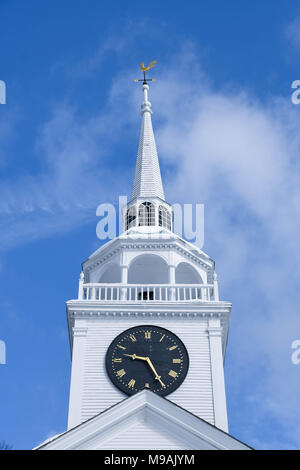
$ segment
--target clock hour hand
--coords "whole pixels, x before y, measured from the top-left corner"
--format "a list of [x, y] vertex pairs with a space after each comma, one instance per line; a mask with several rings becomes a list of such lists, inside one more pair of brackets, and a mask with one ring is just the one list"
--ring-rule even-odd
[[125, 356], [131, 357], [133, 360], [136, 359], [147, 361], [148, 358], [146, 357], [138, 356], [135, 354], [122, 354]]

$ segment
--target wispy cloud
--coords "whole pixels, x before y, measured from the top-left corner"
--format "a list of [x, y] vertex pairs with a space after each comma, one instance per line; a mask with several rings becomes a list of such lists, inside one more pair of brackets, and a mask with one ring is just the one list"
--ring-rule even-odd
[[[162, 80], [158, 91], [152, 92], [164, 113], [164, 121], [159, 127], [158, 144], [160, 152], [167, 164], [171, 164], [173, 179], [167, 181], [169, 197], [187, 202], [205, 202], [206, 223], [205, 227], [206, 247], [212, 247], [220, 276], [221, 291], [233, 302], [233, 325], [230, 340], [234, 361], [229, 368], [235, 367], [239, 380], [238, 388], [251, 378], [251, 369], [258, 381], [248, 394], [241, 387], [238, 396], [244, 396], [248, 409], [243, 418], [249, 420], [249, 427], [255, 422], [253, 429], [258, 430], [266, 416], [278, 421], [282, 435], [282, 446], [300, 446], [298, 427], [300, 411], [297, 398], [300, 385], [299, 370], [290, 364], [290, 342], [300, 334], [299, 308], [300, 296], [298, 288], [300, 255], [298, 247], [300, 220], [299, 202], [300, 198], [300, 160], [299, 111], [288, 101], [277, 97], [262, 103], [245, 90], [220, 88], [216, 92], [210, 80], [202, 73], [196, 57], [189, 48], [187, 56], [183, 50], [180, 57], [181, 71], [172, 68], [168, 70]], [[261, 444], [272, 446], [275, 441], [270, 433], [268, 441]], [[195, 78], [192, 85], [189, 79], [191, 75]]]
[[[73, 89], [83, 81], [88, 87], [88, 80], [105, 66], [105, 61], [114, 58], [120, 65], [116, 74], [111, 76], [111, 82], [108, 86], [106, 96], [99, 101], [99, 108], [88, 116], [73, 104], [72, 93], [67, 93], [67, 97], [60, 101], [53, 103], [44, 122], [40, 123], [33, 138], [34, 144], [30, 151], [39, 164], [34, 172], [23, 170], [19, 176], [14, 174], [2, 179], [0, 187], [0, 249], [4, 250], [18, 244], [66, 231], [85, 223], [94, 216], [97, 205], [101, 202], [115, 201], [117, 194], [130, 187], [126, 182], [121, 188], [115, 173], [116, 166], [111, 164], [115, 152], [123, 152], [122, 144], [126, 139], [133, 122], [138, 123], [138, 112], [141, 100], [141, 91], [131, 82], [136, 73], [136, 68], [131, 70], [124, 58], [124, 51], [131, 47], [146, 28], [145, 20], [133, 25], [129, 22], [123, 27], [126, 34], [113, 34], [87, 57], [75, 63], [53, 64], [52, 74], [63, 74], [68, 82], [69, 89]], [[129, 167], [134, 165], [134, 153], [131, 162], [124, 161], [122, 168], [123, 182], [132, 180], [133, 175], [128, 172]], [[0, 137], [5, 134], [9, 137], [9, 129], [5, 123], [0, 121]], [[127, 87], [130, 82], [133, 86]]]
[[0, 190], [0, 210], [1, 248], [5, 249], [14, 245], [70, 229], [75, 225], [84, 223], [95, 215], [95, 209], [100, 202], [114, 199], [118, 187], [113, 168], [109, 161], [114, 143], [121, 137], [124, 120], [115, 118], [118, 111], [113, 102], [108, 103], [95, 115], [85, 119], [80, 118], [80, 112], [67, 103], [63, 102], [54, 106], [47, 122], [45, 122], [36, 136], [34, 151], [38, 157], [41, 169], [37, 175], [26, 174], [19, 177], [12, 177], [3, 181]]

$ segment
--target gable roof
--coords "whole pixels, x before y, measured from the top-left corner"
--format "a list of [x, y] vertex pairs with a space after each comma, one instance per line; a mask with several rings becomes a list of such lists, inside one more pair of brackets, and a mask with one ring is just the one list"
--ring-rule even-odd
[[250, 450], [251, 448], [233, 437], [173, 403], [167, 399], [163, 398], [148, 390], [143, 390], [108, 409], [85, 422], [47, 441], [36, 448], [36, 450], [83, 450], [118, 449], [171, 449], [220, 450]]

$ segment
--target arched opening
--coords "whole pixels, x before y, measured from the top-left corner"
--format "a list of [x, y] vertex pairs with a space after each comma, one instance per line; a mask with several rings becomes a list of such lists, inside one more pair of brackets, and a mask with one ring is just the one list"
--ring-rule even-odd
[[159, 206], [158, 219], [159, 217], [159, 226], [161, 226], [168, 229], [169, 230], [171, 230], [171, 216], [169, 211], [163, 206]]
[[133, 206], [128, 209], [126, 214], [125, 229], [126, 230], [133, 226], [136, 226], [136, 220], [137, 216], [136, 212], [136, 208]]
[[137, 257], [133, 260], [129, 267], [128, 274], [128, 284], [168, 284], [168, 266], [164, 259], [157, 255], [145, 254]]
[[145, 202], [141, 204], [140, 203], [138, 215], [139, 215], [139, 226], [154, 226], [155, 224], [155, 205], [149, 202]]
[[103, 273], [102, 273], [98, 282], [101, 283], [120, 283], [121, 281], [121, 271], [120, 267], [116, 264], [114, 263], [110, 263], [105, 269]]
[[203, 281], [200, 275], [193, 266], [185, 262], [181, 262], [177, 267], [175, 271], [175, 278], [176, 284], [199, 284], [203, 283]]

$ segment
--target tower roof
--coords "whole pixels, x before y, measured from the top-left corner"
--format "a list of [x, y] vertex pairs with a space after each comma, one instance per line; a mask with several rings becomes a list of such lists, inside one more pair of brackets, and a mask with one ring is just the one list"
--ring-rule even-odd
[[131, 200], [140, 197], [157, 197], [164, 200], [164, 194], [156, 145], [153, 131], [151, 115], [152, 113], [152, 106], [148, 99], [148, 93], [149, 87], [147, 83], [143, 83], [144, 100], [141, 106], [142, 123], [141, 127], [135, 173], [131, 196]]

